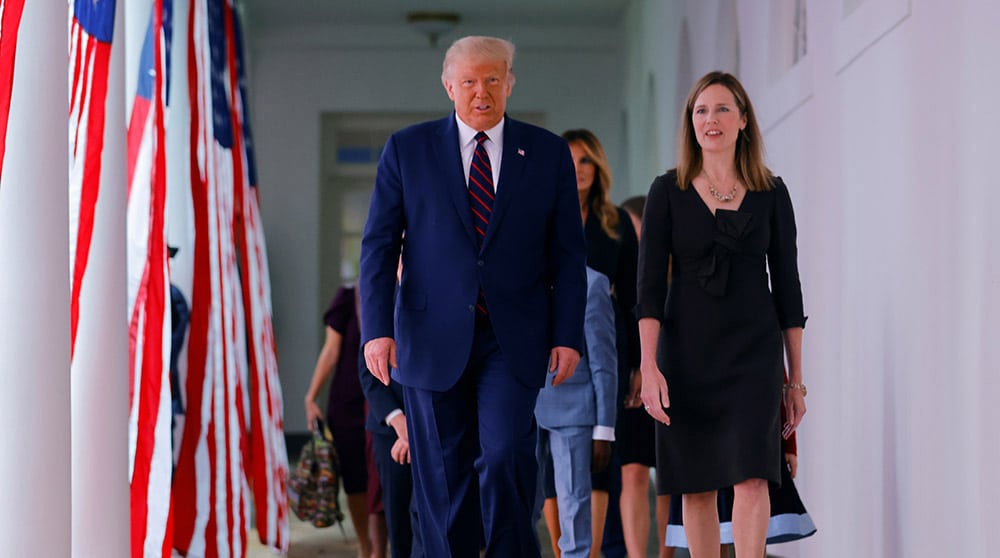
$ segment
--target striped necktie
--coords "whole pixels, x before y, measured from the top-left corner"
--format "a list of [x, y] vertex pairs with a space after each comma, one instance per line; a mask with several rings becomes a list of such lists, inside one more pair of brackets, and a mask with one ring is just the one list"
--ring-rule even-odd
[[[477, 246], [481, 247], [485, 236], [492, 212], [495, 194], [494, 190], [492, 166], [484, 144], [488, 137], [484, 132], [478, 132], [475, 137], [476, 145], [471, 163], [468, 186], [469, 200], [477, 242]], [[476, 310], [486, 316], [487, 311], [484, 293], [480, 287], [476, 304]]]
[[468, 186], [469, 201], [479, 246], [482, 245], [493, 209], [494, 197], [493, 171], [484, 143], [489, 137], [483, 132], [478, 132], [475, 137], [476, 145], [471, 163]]

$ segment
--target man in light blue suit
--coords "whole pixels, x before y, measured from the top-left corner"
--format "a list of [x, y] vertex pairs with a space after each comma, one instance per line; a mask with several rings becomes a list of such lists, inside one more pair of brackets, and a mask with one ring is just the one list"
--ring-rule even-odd
[[[441, 80], [456, 110], [449, 117], [413, 126], [391, 135], [383, 150], [362, 242], [360, 279], [362, 340], [367, 368], [387, 386], [392, 379], [403, 386], [418, 522], [425, 555], [437, 558], [478, 556], [484, 541], [486, 557], [539, 557], [541, 552], [531, 520], [537, 474], [535, 400], [550, 367], [557, 385], [573, 373], [580, 357], [586, 299], [585, 246], [573, 162], [566, 142], [550, 132], [506, 117], [505, 106], [514, 83], [512, 43], [490, 37], [467, 37], [454, 42], [445, 55]], [[404, 265], [397, 300], [393, 298], [399, 254]]]
[[539, 427], [538, 462], [545, 463], [551, 455], [559, 514], [560, 536], [558, 543], [562, 558], [585, 558], [590, 556], [592, 538], [591, 521], [591, 470], [604, 470], [610, 458], [610, 444], [614, 439], [617, 387], [617, 363], [615, 315], [610, 294], [610, 283], [606, 276], [588, 267], [586, 271], [588, 279], [584, 351], [574, 374], [559, 386], [548, 380], [538, 397], [535, 413]]

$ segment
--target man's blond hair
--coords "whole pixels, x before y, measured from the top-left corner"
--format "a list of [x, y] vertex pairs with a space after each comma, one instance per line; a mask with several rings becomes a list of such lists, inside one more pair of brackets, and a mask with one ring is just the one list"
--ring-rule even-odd
[[510, 86], [514, 83], [513, 63], [515, 52], [515, 46], [509, 40], [486, 36], [467, 36], [457, 40], [450, 46], [445, 55], [441, 79], [443, 84], [447, 87], [450, 68], [457, 60], [488, 61], [501, 61], [506, 63]]

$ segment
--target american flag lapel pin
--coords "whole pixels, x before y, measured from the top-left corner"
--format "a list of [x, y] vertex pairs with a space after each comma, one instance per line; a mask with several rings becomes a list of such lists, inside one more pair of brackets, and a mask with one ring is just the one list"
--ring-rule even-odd
[[518, 148], [517, 150], [517, 154], [522, 157], [525, 156], [525, 150], [522, 148]]

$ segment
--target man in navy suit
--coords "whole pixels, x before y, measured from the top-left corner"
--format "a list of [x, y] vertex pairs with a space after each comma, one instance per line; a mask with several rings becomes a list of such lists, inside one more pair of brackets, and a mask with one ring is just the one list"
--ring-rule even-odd
[[[566, 142], [552, 133], [507, 117], [504, 109], [514, 83], [512, 43], [489, 37], [466, 37], [455, 42], [445, 55], [441, 80], [456, 111], [444, 119], [419, 124], [393, 134], [386, 143], [379, 165], [361, 250], [362, 340], [367, 367], [385, 385], [394, 380], [403, 385], [420, 536], [427, 556], [464, 558], [478, 555], [483, 541], [487, 557], [536, 557], [541, 554], [531, 518], [536, 482], [534, 405], [548, 370], [555, 371], [554, 385], [571, 375], [580, 359], [586, 298], [585, 247], [573, 163]], [[401, 253], [403, 266], [397, 301], [393, 299], [397, 262]]]

